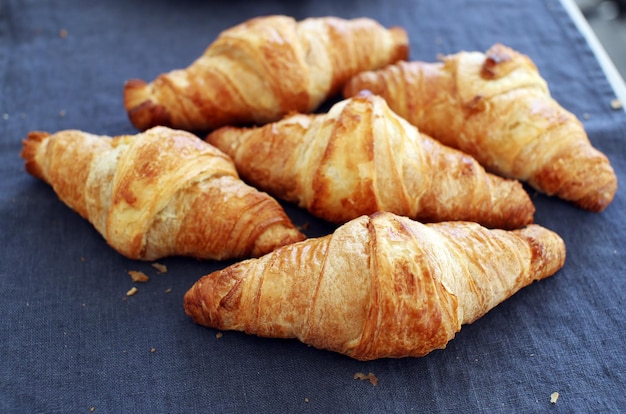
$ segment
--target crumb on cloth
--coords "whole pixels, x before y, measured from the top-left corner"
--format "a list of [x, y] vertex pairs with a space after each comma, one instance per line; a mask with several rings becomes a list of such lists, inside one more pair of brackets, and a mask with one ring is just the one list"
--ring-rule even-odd
[[160, 274], [162, 273], [166, 273], [167, 271], [167, 266], [160, 263], [155, 262], [150, 265], [158, 271], [156, 272]]
[[149, 278], [146, 274], [140, 271], [131, 271], [133, 270], [129, 271], [128, 272], [133, 282], [146, 282], [150, 279]]
[[131, 296], [137, 293], [138, 289], [136, 287], [132, 287], [131, 289], [126, 292], [126, 296]]
[[557, 392], [553, 392], [550, 396], [550, 403], [555, 405], [559, 397], [559, 393]]
[[371, 372], [367, 374], [367, 375], [361, 372], [356, 372], [358, 373], [355, 373], [353, 378], [355, 379], [364, 380], [369, 380], [372, 385], [375, 386], [378, 384], [378, 378], [372, 373]]

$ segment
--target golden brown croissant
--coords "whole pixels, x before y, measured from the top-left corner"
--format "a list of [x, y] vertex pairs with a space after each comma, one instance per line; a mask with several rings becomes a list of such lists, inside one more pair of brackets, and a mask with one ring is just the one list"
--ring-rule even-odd
[[289, 112], [311, 112], [329, 97], [340, 92], [342, 86], [350, 77], [363, 70], [375, 69], [408, 57], [408, 37], [404, 30], [397, 27], [386, 29], [375, 21], [365, 18], [347, 20], [331, 17], [311, 18], [298, 22], [287, 16], [269, 16], [252, 19], [225, 31], [189, 67], [162, 74], [149, 84], [141, 80], [130, 80], [125, 85], [124, 100], [131, 122], [139, 129], [145, 129], [159, 124], [189, 130], [204, 131], [223, 126], [255, 123], [260, 124], [277, 120]]
[[384, 100], [377, 96], [360, 96], [336, 103], [327, 114], [310, 115], [296, 114], [277, 122], [256, 128], [222, 127], [206, 137], [208, 141], [232, 157], [242, 178], [253, 185], [281, 199], [295, 203], [317, 216], [335, 223], [342, 223], [362, 215], [380, 211], [387, 211], [425, 221], [465, 220], [478, 222], [489, 227], [518, 228], [532, 222], [535, 208], [519, 181], [508, 180], [486, 172], [473, 158], [419, 133], [417, 129], [391, 111]]
[[581, 122], [551, 97], [547, 85], [530, 58], [500, 44], [495, 44], [485, 54], [477, 52], [462, 52], [444, 57], [442, 62], [433, 63], [417, 62], [401, 62], [375, 72], [364, 72], [352, 78], [344, 88], [344, 96], [352, 96], [365, 88], [383, 96], [391, 108], [426, 133], [448, 145], [462, 150], [473, 156], [490, 171], [527, 182], [536, 189], [549, 195], [555, 195], [587, 210], [598, 212], [604, 210], [613, 199], [617, 186], [616, 176], [606, 156], [591, 146]]
[[183, 255], [206, 259], [219, 259], [262, 255], [282, 245], [302, 240], [304, 236], [297, 231], [279, 204], [270, 196], [247, 185], [239, 179], [232, 161], [223, 153], [190, 133], [157, 126], [139, 135], [114, 137], [98, 136], [74, 130], [62, 131], [52, 135], [42, 132], [31, 132], [23, 143], [22, 156], [25, 160], [28, 173], [49, 183], [62, 201], [92, 223], [114, 249], [132, 259], [152, 260], [169, 255]]
[[358, 218], [339, 227], [333, 234], [282, 247], [258, 259], [249, 259], [203, 277], [193, 285], [184, 298], [185, 311], [198, 324], [224, 330], [238, 330], [264, 337], [295, 338], [314, 347], [335, 351], [360, 360], [390, 357], [422, 356], [435, 349], [444, 348], [464, 324], [471, 323], [526, 285], [555, 273], [564, 265], [565, 245], [558, 235], [538, 225], [532, 225], [520, 230], [490, 230], [471, 222], [445, 222], [426, 225], [386, 212]]

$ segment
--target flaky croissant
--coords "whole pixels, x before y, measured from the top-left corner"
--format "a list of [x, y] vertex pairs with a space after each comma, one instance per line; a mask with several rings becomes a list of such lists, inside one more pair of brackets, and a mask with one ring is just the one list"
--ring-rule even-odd
[[425, 221], [465, 220], [478, 222], [489, 227], [518, 228], [533, 222], [534, 206], [520, 183], [487, 173], [473, 158], [457, 150], [445, 146], [418, 131], [415, 127], [391, 111], [384, 100], [378, 96], [364, 95], [336, 103], [327, 114], [308, 115], [295, 114], [275, 123], [256, 128], [223, 127], [208, 135], [207, 140], [232, 157], [242, 178], [253, 185], [281, 199], [298, 204], [316, 216], [335, 223], [342, 223], [362, 215], [380, 211], [387, 211]]
[[184, 297], [185, 312], [198, 324], [223, 330], [238, 330], [264, 337], [295, 338], [314, 347], [335, 351], [359, 360], [393, 357], [422, 356], [436, 349], [444, 348], [464, 324], [470, 324], [526, 285], [555, 273], [563, 266], [566, 252], [563, 240], [556, 234], [535, 224], [520, 230], [490, 230], [471, 222], [445, 222], [425, 225], [407, 218], [384, 212], [358, 218], [339, 227], [333, 234], [282, 247], [258, 259], [249, 259], [203, 277], [193, 285]]
[[132, 259], [153, 260], [160, 257], [175, 255], [191, 256], [203, 259], [221, 259], [262, 255], [281, 245], [303, 240], [304, 236], [295, 228], [279, 204], [266, 193], [262, 193], [240, 181], [230, 157], [190, 133], [157, 127], [140, 134], [115, 137], [98, 136], [74, 130], [61, 131], [51, 135], [44, 132], [31, 132], [23, 142], [22, 155], [28, 172], [50, 184], [62, 201], [92, 223], [110, 245], [121, 254]]
[[141, 130], [157, 125], [162, 125], [194, 131], [207, 131], [224, 125], [261, 124], [277, 120], [289, 112], [311, 112], [329, 97], [340, 92], [343, 85], [350, 77], [363, 70], [375, 69], [408, 57], [408, 37], [403, 29], [396, 27], [386, 29], [374, 20], [363, 18], [348, 20], [333, 17], [309, 18], [299, 22], [288, 16], [266, 16], [252, 19], [222, 32], [197, 60], [185, 69], [175, 70], [159, 76], [149, 84], [141, 80], [130, 80], [125, 85], [124, 100], [131, 122]]
[[500, 44], [494, 44], [485, 54], [478, 52], [463, 52], [443, 57], [443, 63], [401, 62], [377, 71], [364, 72], [351, 79], [344, 88], [344, 96], [351, 96], [364, 89], [383, 96], [395, 112], [407, 119], [421, 130], [446, 144], [470, 154], [489, 170], [502, 175], [522, 180], [541, 192], [567, 200], [582, 208], [596, 212], [603, 211], [612, 200], [617, 188], [617, 179], [607, 157], [592, 146], [580, 121], [551, 97], [546, 83], [529, 57]]

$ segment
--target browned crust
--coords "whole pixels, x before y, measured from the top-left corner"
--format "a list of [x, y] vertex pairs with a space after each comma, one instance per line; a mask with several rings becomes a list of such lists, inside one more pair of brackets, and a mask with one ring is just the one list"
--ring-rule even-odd
[[472, 323], [523, 287], [552, 275], [562, 268], [566, 255], [564, 241], [555, 233], [536, 225], [512, 232], [489, 230], [471, 222], [450, 222], [426, 226], [389, 213], [377, 213], [367, 217], [362, 217], [337, 229], [332, 235], [282, 247], [261, 258], [241, 262], [203, 277], [187, 291], [184, 297], [184, 310], [196, 323], [214, 328], [238, 330], [263, 337], [295, 338], [314, 347], [338, 352], [359, 360], [422, 356], [436, 349], [444, 348], [464, 324]]
[[[457, 150], [444, 146], [422, 133], [416, 143], [408, 136], [415, 128], [396, 130], [382, 128], [380, 114], [392, 125], [398, 119], [390, 112], [380, 111], [387, 106], [382, 98], [364, 94], [359, 97], [351, 98], [336, 117], [328, 118], [328, 114], [303, 116], [298, 115], [258, 128], [244, 128], [224, 127], [208, 135], [206, 139], [232, 157], [242, 177], [250, 183], [286, 201], [296, 203], [316, 216], [338, 224], [362, 215], [384, 210], [428, 222], [454, 220], [476, 221], [490, 228], [515, 229], [532, 223], [535, 208], [528, 194], [519, 182], [490, 174], [471, 157]], [[414, 166], [395, 171], [393, 165], [406, 165], [414, 160], [412, 155], [405, 157], [403, 148], [413, 148], [425, 158]], [[368, 166], [368, 174], [357, 173], [358, 166]], [[398, 139], [389, 139], [390, 133]]]
[[[304, 48], [300, 48], [295, 19], [282, 16], [269, 16], [265, 18], [254, 18], [223, 32], [196, 61], [186, 68], [161, 74], [152, 83], [137, 79], [127, 81], [124, 88], [124, 103], [131, 123], [141, 131], [158, 125], [198, 132], [206, 132], [227, 125], [258, 125], [276, 121], [291, 111], [310, 112], [319, 107], [322, 101], [337, 94], [348, 79], [360, 70], [373, 69], [388, 63], [407, 59], [409, 54], [409, 40], [406, 31], [400, 27], [385, 28], [371, 19], [353, 19], [357, 22], [336, 18], [319, 18], [319, 24], [306, 30], [327, 32], [331, 41], [319, 40], [322, 44], [311, 51], [326, 49], [330, 64], [324, 66], [308, 65], [307, 60], [318, 61], [320, 57], [304, 55]], [[329, 83], [317, 81], [319, 70], [332, 78]], [[231, 63], [227, 66], [211, 61], [216, 55]], [[178, 82], [180, 76], [187, 77], [185, 82]], [[379, 42], [376, 36], [384, 36], [384, 41]], [[280, 37], [282, 41], [276, 42], [274, 36]], [[325, 35], [316, 37], [325, 40]], [[254, 77], [247, 72], [256, 72]]]
[[[555, 195], [583, 209], [593, 212], [601, 212], [612, 202], [618, 185], [615, 173], [607, 157], [591, 146], [582, 123], [547, 94], [537, 90], [543, 80], [531, 76], [526, 82], [532, 86], [527, 93], [525, 83], [520, 83], [512, 89], [506, 87], [491, 96], [484, 96], [480, 90], [462, 100], [460, 90], [469, 85], [467, 79], [459, 74], [466, 70], [458, 64], [463, 53], [442, 57], [444, 65], [417, 61], [392, 64], [381, 70], [364, 72], [352, 78], [343, 89], [344, 96], [352, 96], [365, 88], [385, 98], [392, 109], [418, 127], [422, 133], [429, 134], [444, 144], [461, 150], [473, 156], [490, 171], [508, 177], [524, 180], [532, 187], [547, 195]], [[513, 165], [503, 170], [490, 154], [490, 136], [498, 131], [506, 133], [508, 126], [514, 126], [511, 114], [520, 114], [535, 123], [528, 133], [537, 134], [534, 142], [519, 149]], [[537, 67], [530, 58], [497, 42], [486, 52], [479, 73], [482, 81], [500, 80], [519, 68], [538, 75]], [[564, 148], [553, 147], [551, 136], [558, 138], [556, 145]], [[545, 157], [534, 155], [551, 153], [555, 156]], [[508, 118], [508, 125], [502, 122]]]

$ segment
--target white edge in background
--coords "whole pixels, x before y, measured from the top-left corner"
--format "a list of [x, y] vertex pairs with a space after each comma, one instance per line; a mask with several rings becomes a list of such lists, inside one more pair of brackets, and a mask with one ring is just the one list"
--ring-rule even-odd
[[622, 109], [626, 112], [626, 85], [611, 59], [593, 31], [591, 27], [576, 4], [574, 0], [561, 0], [562, 4], [573, 20], [575, 24], [579, 29], [587, 41], [590, 47], [597, 58], [603, 70], [617, 97], [620, 101], [622, 105]]

